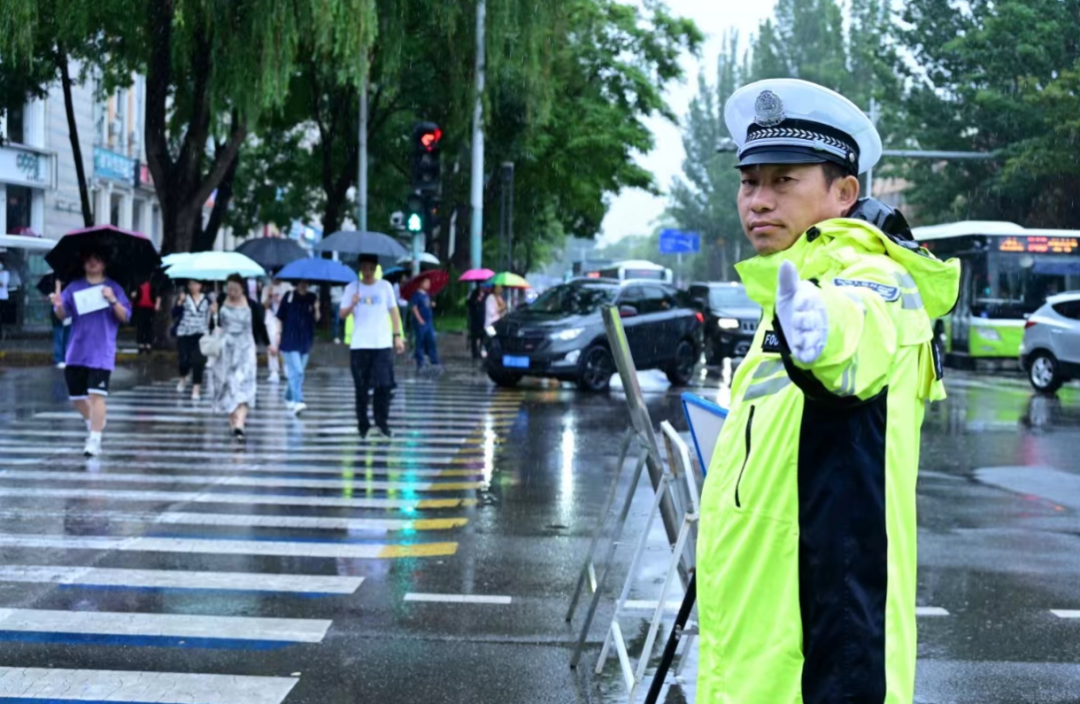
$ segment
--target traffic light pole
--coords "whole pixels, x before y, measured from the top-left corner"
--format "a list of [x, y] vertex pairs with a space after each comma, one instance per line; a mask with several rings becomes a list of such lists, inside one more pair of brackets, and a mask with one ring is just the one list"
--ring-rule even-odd
[[485, 0], [477, 0], [476, 37], [476, 93], [473, 120], [471, 172], [471, 204], [472, 214], [470, 232], [470, 268], [479, 269], [482, 264], [482, 235], [483, 213], [484, 171], [484, 157], [483, 114], [482, 102], [485, 80], [485, 39], [486, 7]]

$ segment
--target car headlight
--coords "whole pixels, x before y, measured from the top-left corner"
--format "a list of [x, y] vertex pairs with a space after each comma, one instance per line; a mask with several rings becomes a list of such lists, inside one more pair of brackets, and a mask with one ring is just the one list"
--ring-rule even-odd
[[718, 325], [720, 329], [731, 330], [740, 328], [740, 323], [738, 319], [732, 318], [718, 318]]
[[492, 325], [486, 327], [485, 330], [486, 334], [490, 337], [496, 337], [496, 328]]
[[558, 341], [571, 341], [579, 337], [584, 332], [584, 328], [573, 328], [550, 334], [550, 339]]

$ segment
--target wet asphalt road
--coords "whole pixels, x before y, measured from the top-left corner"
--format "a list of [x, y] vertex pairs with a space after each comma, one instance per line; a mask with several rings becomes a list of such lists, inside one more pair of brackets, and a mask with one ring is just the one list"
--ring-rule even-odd
[[[61, 372], [46, 368], [0, 372], [0, 701], [83, 701], [328, 704], [363, 702], [571, 703], [625, 701], [613, 661], [599, 678], [591, 673], [611, 610], [601, 608], [581, 669], [567, 668], [576, 631], [563, 620], [582, 557], [600, 513], [626, 418], [621, 393], [584, 397], [572, 389], [539, 383], [498, 392], [476, 370], [458, 365], [437, 381], [416, 378], [403, 367], [394, 404], [395, 442], [379, 445], [361, 444], [353, 434], [352, 391], [347, 369], [312, 370], [306, 387], [310, 409], [300, 420], [285, 412], [279, 389], [261, 381], [245, 447], [228, 440], [224, 420], [176, 393], [166, 368], [144, 367], [116, 375], [103, 457], [90, 463], [80, 457], [84, 427], [68, 410]], [[1080, 389], [1066, 388], [1056, 400], [1033, 396], [1018, 376], [953, 373], [948, 401], [929, 412], [924, 430], [919, 488], [920, 546], [919, 604], [928, 615], [919, 618], [918, 701], [939, 704], [1063, 703], [1080, 701]], [[659, 375], [645, 373], [641, 379], [653, 418], [684, 428], [678, 396]], [[650, 496], [641, 491], [632, 511], [628, 538], [640, 531]], [[661, 538], [647, 554], [646, 575], [658, 576], [664, 558]], [[723, 380], [713, 375], [697, 391], [725, 404]], [[693, 686], [670, 688], [667, 702], [693, 701]], [[630, 598], [655, 598], [658, 587], [647, 577]], [[628, 617], [633, 644], [644, 636]], [[626, 549], [619, 552], [620, 573], [631, 557]]]

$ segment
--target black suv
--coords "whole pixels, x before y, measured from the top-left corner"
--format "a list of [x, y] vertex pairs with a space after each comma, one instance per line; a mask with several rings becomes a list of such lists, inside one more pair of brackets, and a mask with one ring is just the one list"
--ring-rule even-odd
[[760, 306], [748, 297], [743, 286], [737, 283], [694, 283], [688, 290], [689, 296], [705, 315], [705, 347], [708, 364], [719, 364], [725, 357], [744, 357], [748, 352], [757, 329], [762, 311]]
[[514, 386], [526, 375], [574, 381], [585, 391], [606, 390], [616, 369], [608, 344], [601, 311], [610, 306], [618, 306], [635, 365], [639, 370], [661, 368], [673, 385], [686, 385], [691, 379], [701, 351], [703, 315], [694, 309], [685, 295], [668, 285], [650, 281], [619, 281], [604, 279], [581, 279], [557, 286], [545, 292], [530, 306], [513, 312], [488, 329], [487, 375], [499, 386]]

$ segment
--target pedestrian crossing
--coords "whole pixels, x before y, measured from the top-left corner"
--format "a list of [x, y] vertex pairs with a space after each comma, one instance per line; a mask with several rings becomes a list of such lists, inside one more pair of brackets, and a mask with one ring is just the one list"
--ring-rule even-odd
[[[356, 435], [351, 378], [316, 375], [305, 386], [308, 409], [300, 419], [285, 410], [279, 396], [285, 386], [259, 385], [259, 405], [251, 412], [244, 445], [227, 438], [224, 417], [179, 394], [170, 383], [147, 384], [111, 394], [103, 457], [86, 460], [80, 455], [85, 434], [81, 416], [61, 407], [9, 422], [0, 434], [0, 642], [50, 648], [49, 668], [25, 668], [0, 656], [0, 702], [112, 702], [176, 704], [282, 704], [305, 676], [260, 669], [259, 652], [292, 648], [320, 648], [334, 631], [333, 610], [311, 614], [306, 599], [363, 603], [368, 579], [382, 579], [388, 564], [454, 560], [492, 478], [494, 458], [517, 417], [525, 396], [447, 382], [401, 383], [391, 408], [392, 439], [366, 443]], [[108, 657], [108, 653], [161, 649], [239, 652], [238, 671], [174, 672], [158, 654], [134, 669], [79, 668], [82, 653], [95, 653], [91, 663], [128, 664]], [[217, 595], [275, 599], [273, 609], [236, 609]], [[393, 590], [398, 600], [416, 600], [416, 594]], [[177, 599], [181, 595], [208, 595], [209, 600]]]

